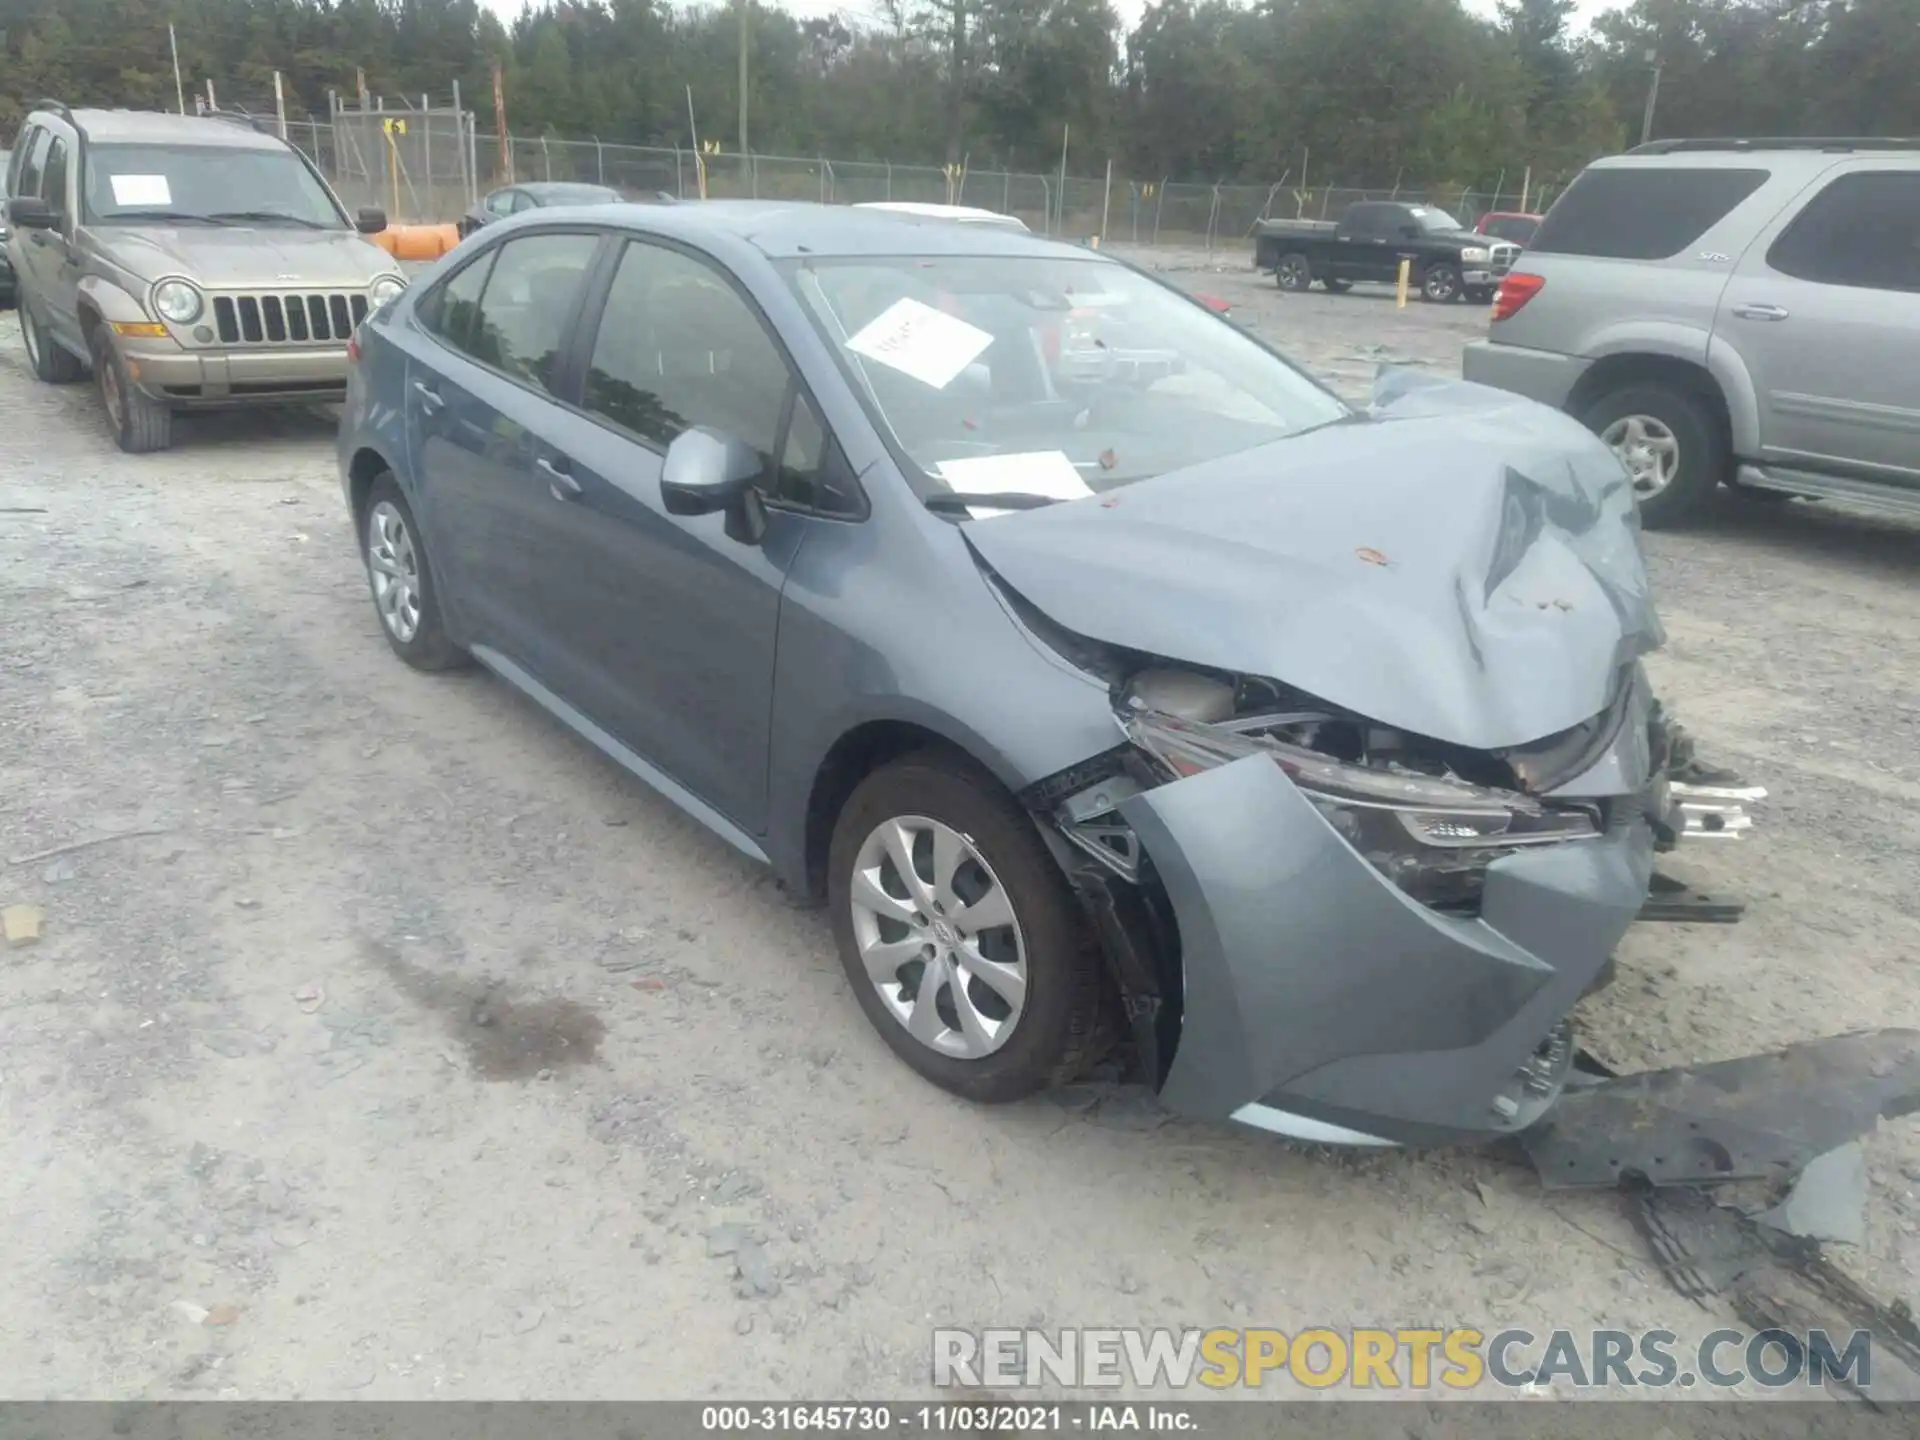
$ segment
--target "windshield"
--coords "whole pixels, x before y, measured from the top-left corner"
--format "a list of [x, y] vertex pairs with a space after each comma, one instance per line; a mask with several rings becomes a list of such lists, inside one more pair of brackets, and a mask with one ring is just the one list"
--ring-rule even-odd
[[281, 149], [202, 148], [99, 145], [87, 147], [86, 210], [92, 223], [150, 223], [157, 219], [189, 223], [199, 219], [218, 224], [220, 216], [244, 217], [244, 223], [342, 229], [347, 224], [327, 192], [293, 152]]
[[1464, 228], [1458, 219], [1447, 212], [1428, 206], [1411, 207], [1410, 213], [1425, 230], [1432, 232], [1457, 232]]
[[924, 499], [944, 494], [1029, 494], [1061, 499], [1098, 492], [1268, 444], [1347, 416], [1341, 401], [1209, 310], [1122, 266], [1090, 258], [927, 256], [802, 260], [786, 267], [790, 282], [843, 362], [879, 426], [910, 465], [909, 478]]

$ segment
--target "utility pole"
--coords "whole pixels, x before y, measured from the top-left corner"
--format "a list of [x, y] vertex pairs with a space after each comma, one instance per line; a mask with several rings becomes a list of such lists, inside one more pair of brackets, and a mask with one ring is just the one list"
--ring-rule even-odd
[[1651, 141], [1662, 69], [1657, 50], [1649, 49], [1646, 53], [1646, 58], [1651, 68], [1651, 80], [1643, 117], [1641, 143], [1645, 144]]
[[738, 81], [739, 95], [738, 146], [740, 154], [744, 157], [750, 154], [748, 126], [749, 108], [749, 78], [750, 0], [738, 0]]
[[169, 22], [168, 28], [174, 78], [176, 85], [176, 96], [179, 114], [185, 115], [184, 92], [181, 76], [176, 35], [173, 23]]
[[492, 61], [492, 78], [498, 150], [498, 172], [501, 184], [512, 185], [514, 180], [504, 93], [503, 64], [497, 55]]
[[285, 140], [288, 133], [285, 106], [283, 79], [281, 72], [275, 70], [273, 76], [274, 99], [279, 138]]

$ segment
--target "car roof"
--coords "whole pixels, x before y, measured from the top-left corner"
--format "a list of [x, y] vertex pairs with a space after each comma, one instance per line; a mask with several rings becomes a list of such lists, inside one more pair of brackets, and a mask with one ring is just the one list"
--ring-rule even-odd
[[1017, 217], [979, 207], [907, 201], [858, 202], [853, 208], [927, 218], [973, 223], [999, 224], [1011, 228], [1027, 228]]
[[1856, 148], [1839, 141], [1825, 147], [1815, 145], [1769, 148], [1763, 144], [1690, 142], [1670, 149], [1633, 152], [1596, 159], [1589, 168], [1646, 170], [1673, 169], [1696, 171], [1705, 168], [1764, 169], [1777, 176], [1812, 178], [1847, 160], [1864, 158], [1883, 159], [1902, 166], [1920, 161], [1920, 147], [1905, 149], [1896, 143]]
[[549, 195], [562, 195], [576, 193], [619, 193], [611, 187], [592, 182], [550, 181], [537, 181], [521, 183], [501, 188], [522, 191], [536, 196]]
[[90, 143], [124, 145], [175, 145], [244, 150], [272, 150], [286, 148], [285, 143], [238, 120], [127, 110], [81, 109], [68, 111], [65, 116], [43, 111], [37, 114], [67, 119]]
[[897, 213], [850, 206], [737, 200], [722, 200], [663, 205], [624, 205], [595, 211], [598, 220], [616, 216], [633, 228], [692, 239], [717, 232], [730, 235], [773, 258], [922, 255], [927, 256], [1044, 256], [1113, 262], [1079, 246], [1053, 241], [1007, 226], [918, 223]]

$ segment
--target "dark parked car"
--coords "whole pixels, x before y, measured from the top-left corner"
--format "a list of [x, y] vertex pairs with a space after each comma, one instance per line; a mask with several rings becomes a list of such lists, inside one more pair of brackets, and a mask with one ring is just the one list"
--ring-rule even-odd
[[458, 231], [463, 238], [497, 220], [532, 209], [620, 203], [625, 197], [610, 187], [593, 184], [562, 182], [531, 182], [497, 189], [485, 196], [457, 222]]
[[1425, 301], [1447, 303], [1463, 297], [1474, 303], [1487, 303], [1518, 252], [1519, 246], [1473, 233], [1447, 212], [1429, 205], [1400, 202], [1358, 202], [1347, 207], [1338, 221], [1260, 221], [1255, 230], [1255, 268], [1273, 272], [1281, 289], [1304, 292], [1316, 281], [1338, 294], [1358, 281], [1396, 283], [1402, 259], [1411, 262], [1411, 282]]
[[1566, 1018], [1645, 901], [1656, 836], [1674, 833], [1663, 727], [1637, 659], [1659, 643], [1624, 470], [1594, 435], [1552, 410], [1460, 384], [1402, 375], [1358, 412], [1207, 307], [1102, 254], [992, 227], [931, 226], [847, 208], [722, 202], [515, 217], [448, 258], [363, 325], [339, 441], [343, 484], [387, 643], [421, 671], [476, 659], [800, 894], [824, 900], [857, 1002], [907, 1064], [958, 1095], [1003, 1101], [1073, 1074], [1115, 1036], [1174, 1110], [1332, 1142], [1464, 1140], [1518, 1131], [1555, 1102], [1574, 1055]]

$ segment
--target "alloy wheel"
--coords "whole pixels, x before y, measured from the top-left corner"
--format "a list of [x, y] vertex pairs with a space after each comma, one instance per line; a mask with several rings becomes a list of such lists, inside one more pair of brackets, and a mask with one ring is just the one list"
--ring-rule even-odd
[[1663, 492], [1672, 484], [1680, 464], [1680, 444], [1673, 431], [1659, 419], [1645, 415], [1628, 415], [1611, 422], [1600, 437], [1621, 459], [1631, 476], [1636, 497], [1645, 500]]
[[1445, 267], [1439, 267], [1428, 272], [1423, 283], [1424, 292], [1429, 300], [1442, 303], [1450, 301], [1455, 297], [1457, 288], [1453, 272]]
[[110, 355], [102, 353], [98, 367], [101, 396], [110, 420], [115, 429], [119, 430], [124, 424], [124, 398], [121, 392], [118, 371]]
[[374, 506], [368, 518], [366, 552], [376, 606], [384, 624], [394, 639], [404, 645], [412, 642], [420, 626], [420, 591], [421, 581], [417, 553], [405, 519], [395, 504], [382, 500]]
[[1297, 256], [1290, 256], [1282, 260], [1277, 275], [1280, 288], [1291, 291], [1305, 290], [1310, 286], [1312, 277], [1310, 267], [1305, 260]]
[[946, 824], [921, 816], [899, 816], [880, 823], [865, 839], [855, 859], [850, 894], [854, 938], [866, 973], [888, 1012], [913, 1038], [938, 1053], [960, 1059], [981, 1059], [1000, 1049], [1012, 1036], [1025, 1007], [1029, 977], [1025, 940], [1008, 892], [983, 855], [966, 836]]

